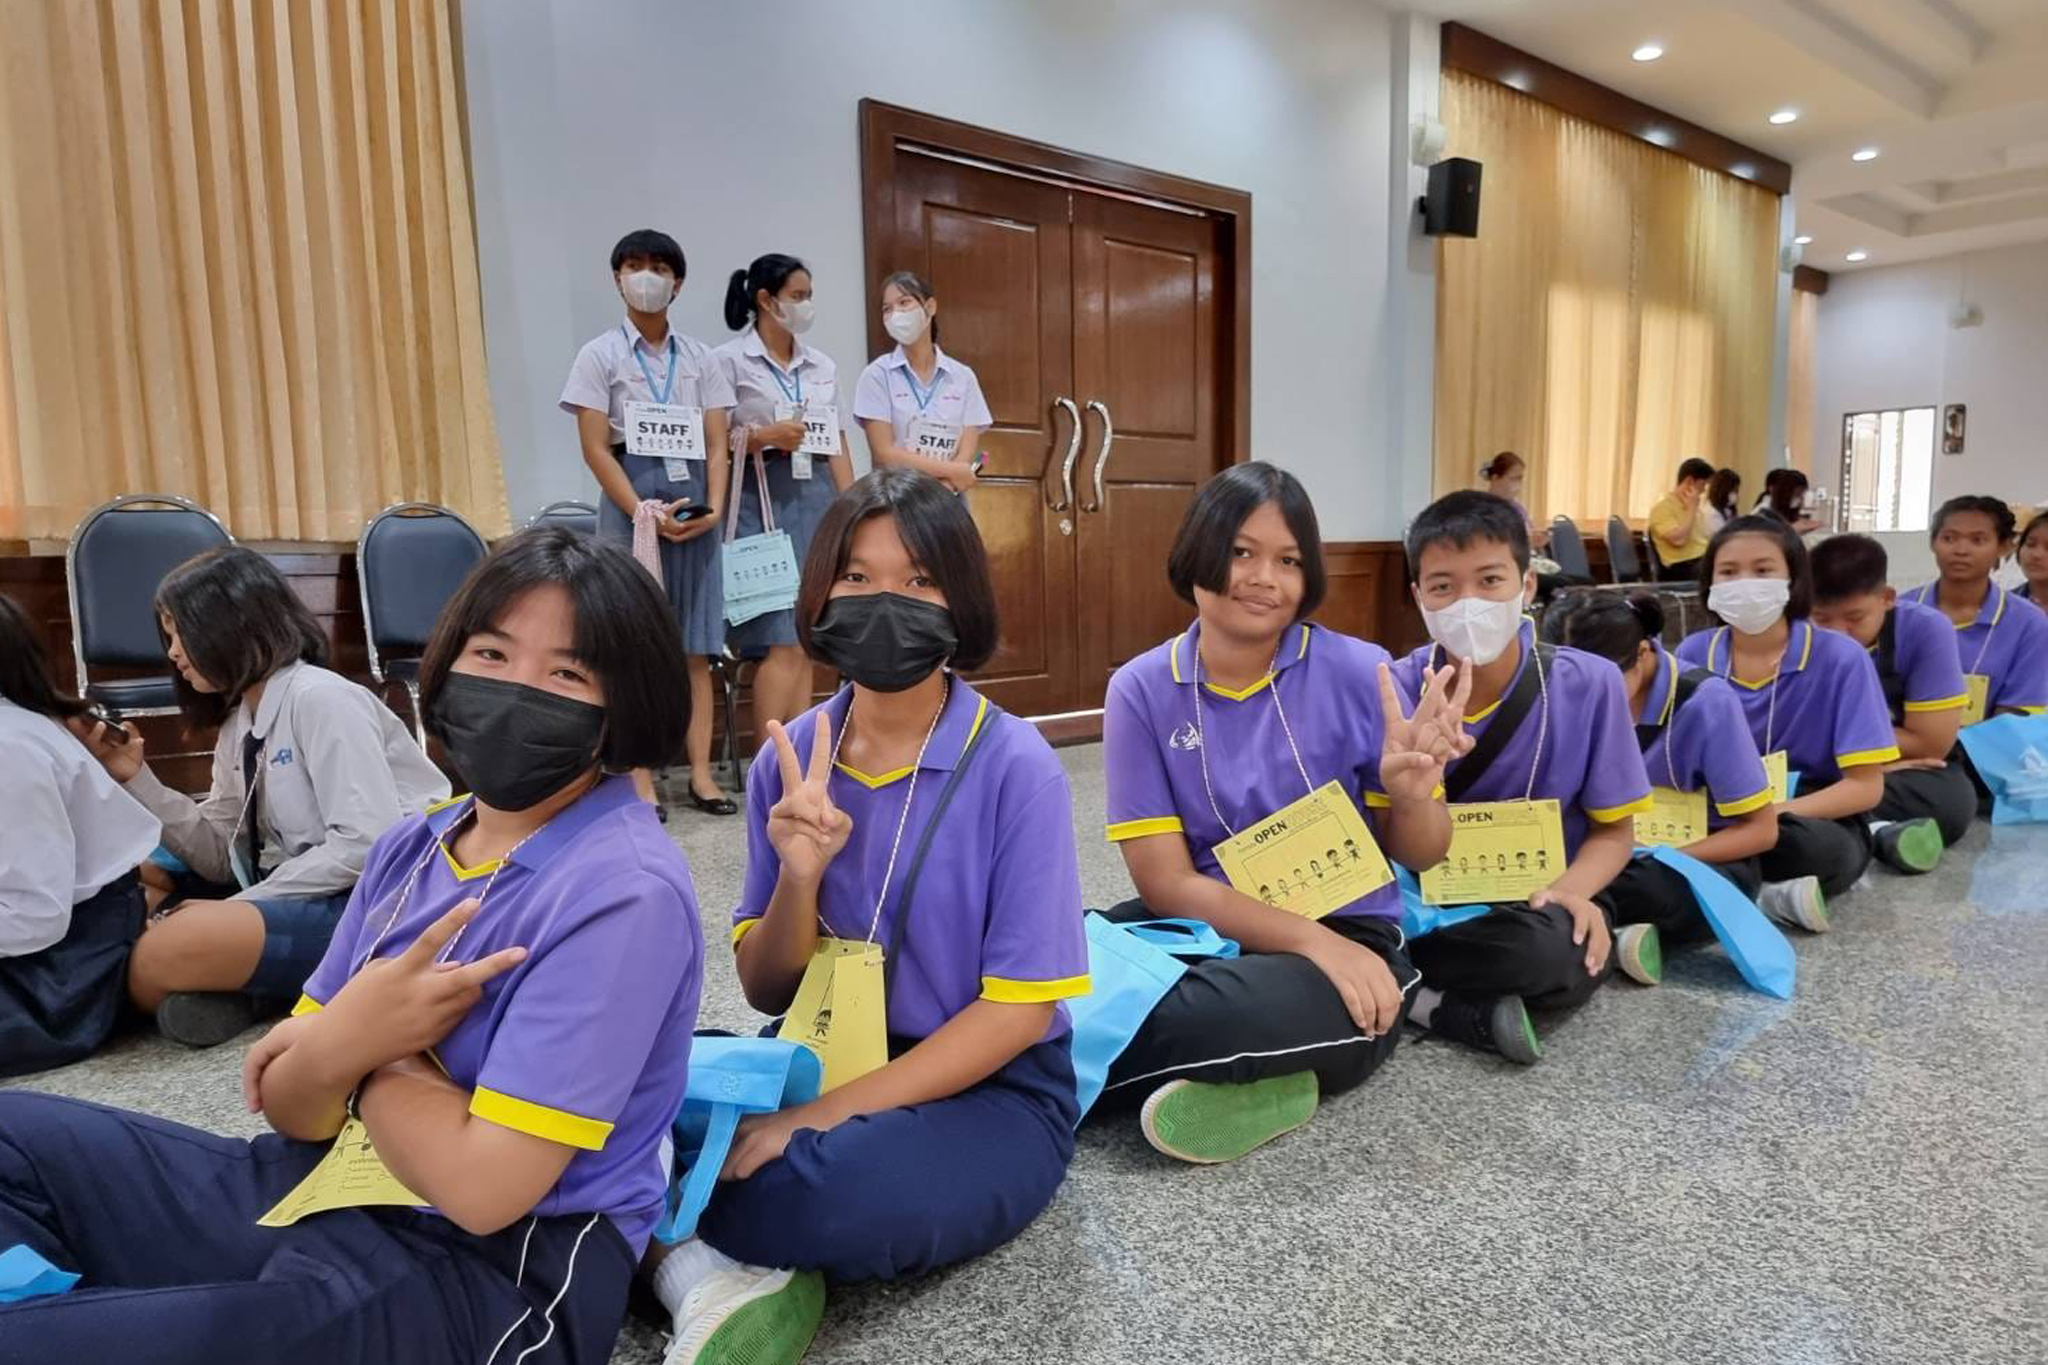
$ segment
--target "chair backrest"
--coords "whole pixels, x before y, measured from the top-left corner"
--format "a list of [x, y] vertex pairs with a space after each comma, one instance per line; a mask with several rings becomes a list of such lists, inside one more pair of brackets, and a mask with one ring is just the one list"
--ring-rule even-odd
[[578, 500], [559, 500], [546, 505], [529, 520], [526, 527], [549, 526], [562, 526], [585, 535], [595, 535], [599, 514], [594, 506]]
[[67, 590], [74, 629], [74, 655], [82, 689], [88, 666], [157, 667], [168, 673], [170, 665], [158, 630], [154, 599], [158, 586], [171, 570], [203, 551], [234, 543], [232, 537], [215, 515], [190, 500], [170, 494], [135, 494], [116, 498], [88, 512], [75, 529], [66, 551]]
[[1549, 555], [1566, 573], [1589, 579], [1593, 576], [1583, 540], [1575, 523], [1570, 517], [1560, 514], [1552, 518]]
[[1606, 539], [1614, 581], [1618, 583], [1637, 583], [1643, 581], [1642, 566], [1634, 548], [1633, 535], [1625, 521], [1617, 515], [1610, 515], [1606, 524]]
[[385, 665], [392, 660], [416, 659], [422, 654], [439, 613], [473, 567], [489, 553], [485, 540], [454, 511], [430, 503], [402, 503], [381, 511], [366, 526], [358, 542], [357, 561], [365, 632], [373, 677], [383, 682]]

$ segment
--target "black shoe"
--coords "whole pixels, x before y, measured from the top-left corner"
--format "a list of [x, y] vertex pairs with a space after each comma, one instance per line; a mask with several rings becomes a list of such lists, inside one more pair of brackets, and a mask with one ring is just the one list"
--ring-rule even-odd
[[738, 805], [730, 798], [723, 795], [713, 798], [704, 797], [691, 788], [688, 793], [692, 805], [699, 811], [716, 816], [730, 816], [737, 813]]
[[1541, 1058], [1542, 1048], [1519, 995], [1490, 997], [1444, 992], [1436, 1007], [1428, 1029], [1440, 1036], [1483, 1051], [1495, 1053], [1520, 1065], [1533, 1065]]
[[241, 992], [176, 992], [168, 995], [156, 1010], [157, 1029], [164, 1037], [192, 1048], [210, 1048], [230, 1040], [252, 1027], [263, 1017], [263, 1012], [253, 998]]

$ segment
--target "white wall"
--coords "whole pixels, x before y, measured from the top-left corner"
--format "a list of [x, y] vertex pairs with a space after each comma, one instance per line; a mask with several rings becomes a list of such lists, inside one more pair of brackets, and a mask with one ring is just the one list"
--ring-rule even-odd
[[463, 7], [463, 39], [492, 389], [515, 518], [554, 498], [595, 495], [556, 397], [578, 345], [620, 317], [605, 258], [624, 230], [659, 225], [682, 241], [692, 270], [674, 317], [685, 331], [715, 344], [728, 336], [719, 315], [726, 276], [764, 250], [791, 251], [811, 263], [820, 293], [816, 343], [850, 376], [866, 357], [856, 102], [867, 96], [1061, 146], [1248, 191], [1253, 195], [1253, 454], [1293, 467], [1311, 488], [1329, 539], [1392, 538], [1410, 490], [1429, 487], [1428, 363], [1433, 344], [1433, 251], [1405, 249], [1419, 177], [1402, 167], [1410, 100], [1435, 101], [1434, 26], [1345, 0], [751, 0], [486, 0]]

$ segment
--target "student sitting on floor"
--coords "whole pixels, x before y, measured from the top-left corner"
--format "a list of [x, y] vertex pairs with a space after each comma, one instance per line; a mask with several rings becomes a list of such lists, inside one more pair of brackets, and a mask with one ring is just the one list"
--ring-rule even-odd
[[[1884, 796], [1884, 765], [1899, 758], [1875, 668], [1867, 653], [1844, 635], [1815, 627], [1809, 618], [1813, 591], [1807, 550], [1796, 531], [1779, 517], [1752, 514], [1728, 523], [1710, 543], [1703, 572], [1710, 612], [1725, 625], [1696, 632], [1681, 643], [1678, 658], [1734, 683], [1778, 803], [1779, 838], [1760, 861], [1765, 883], [1758, 903], [1773, 919], [1817, 933], [1829, 928], [1827, 902], [1852, 887], [1869, 863], [1872, 843], [1863, 818]], [[1798, 774], [1797, 797], [1791, 796], [1791, 773]]]
[[130, 947], [143, 927], [145, 906], [136, 866], [158, 845], [159, 821], [117, 786], [65, 725], [88, 712], [86, 703], [57, 689], [39, 636], [14, 600], [0, 594], [0, 772], [7, 774], [6, 823], [0, 838], [0, 1076], [22, 1075], [79, 1060], [105, 1041], [121, 1010]]
[[1828, 538], [1810, 552], [1814, 583], [1813, 622], [1848, 635], [1872, 654], [1901, 758], [1885, 766], [1884, 795], [1869, 817], [1876, 855], [1898, 871], [1915, 873], [1933, 870], [1944, 848], [1962, 838], [1976, 812], [1977, 796], [1963, 763], [1951, 760], [1967, 699], [1955, 632], [1935, 609], [1901, 599], [1887, 582], [1888, 558], [1884, 547], [1870, 536], [1849, 534]]
[[[1652, 784], [1652, 808], [1633, 822], [1637, 845], [1667, 844], [1711, 866], [1753, 899], [1763, 882], [1758, 859], [1777, 843], [1777, 827], [1770, 786], [1735, 692], [1724, 679], [1683, 666], [1660, 644], [1665, 615], [1655, 593], [1639, 592], [1625, 598], [1612, 593], [1583, 594], [1554, 606], [1543, 621], [1544, 639], [1608, 659], [1621, 669], [1643, 763]], [[1638, 854], [1607, 888], [1617, 925], [1615, 951], [1627, 973], [1639, 981], [1658, 977], [1661, 965], [1644, 955], [1709, 939], [1712, 933], [1684, 877], [1656, 859]]]
[[687, 690], [680, 635], [657, 587], [626, 552], [554, 527], [511, 539], [475, 570], [443, 612], [421, 667], [422, 706], [473, 795], [404, 821], [376, 843], [346, 915], [296, 1010], [244, 1058], [243, 1093], [278, 1132], [245, 1142], [75, 1100], [0, 1090], [0, 1248], [19, 1242], [82, 1279], [73, 1292], [0, 1307], [0, 1340], [22, 1360], [208, 1365], [227, 1360], [360, 1365], [508, 1362], [602, 1365], [613, 1348], [635, 1264], [664, 1205], [664, 1142], [681, 1102], [701, 980], [702, 940], [688, 866], [622, 772], [674, 762], [684, 747]]
[[[1467, 849], [1493, 858], [1493, 874], [1444, 881], [1435, 897], [1427, 877], [1421, 891], [1439, 904], [1489, 904], [1490, 912], [1431, 932], [1408, 945], [1422, 976], [1410, 1017], [1440, 1035], [1530, 1065], [1542, 1051], [1525, 1009], [1564, 1009], [1588, 1000], [1613, 967], [1608, 914], [1595, 900], [1631, 859], [1633, 816], [1649, 808], [1649, 784], [1633, 734], [1620, 676], [1605, 660], [1571, 649], [1537, 645], [1523, 608], [1534, 588], [1525, 523], [1514, 505], [1489, 494], [1456, 491], [1432, 503], [1411, 523], [1405, 543], [1413, 593], [1434, 642], [1397, 662], [1394, 675], [1410, 695], [1423, 696], [1437, 666], [1454, 660], [1472, 675], [1464, 722], [1474, 748], [1448, 765], [1445, 784], [1453, 821], [1452, 859]], [[1526, 874], [1509, 869], [1512, 851], [1529, 855]]]
[[[1201, 919], [1242, 946], [1241, 957], [1194, 962], [1109, 1070], [1103, 1095], [1144, 1100], [1140, 1125], [1162, 1153], [1193, 1162], [1228, 1161], [1309, 1120], [1319, 1100], [1363, 1083], [1393, 1051], [1416, 977], [1400, 933], [1401, 898], [1386, 856], [1412, 867], [1434, 866], [1450, 842], [1450, 823], [1439, 789], [1444, 763], [1464, 741], [1449, 669], [1409, 717], [1381, 647], [1307, 623], [1323, 600], [1326, 578], [1315, 512], [1297, 478], [1266, 463], [1247, 463], [1218, 473], [1194, 497], [1166, 565], [1175, 592], [1197, 609], [1192, 627], [1125, 664], [1110, 681], [1103, 723], [1109, 840], [1118, 844], [1140, 897], [1108, 912], [1111, 919], [1142, 920], [1154, 915]], [[1313, 796], [1330, 816], [1295, 822], [1314, 843], [1306, 853], [1319, 870], [1337, 820], [1353, 829], [1350, 855], [1278, 905], [1261, 900], [1248, 864], [1227, 872], [1217, 851], [1250, 834], [1262, 857], [1285, 857], [1285, 844], [1257, 840], [1277, 814]]]
[[267, 558], [245, 547], [230, 546], [204, 552], [167, 574], [154, 600], [187, 725], [219, 726], [209, 793], [198, 802], [161, 784], [146, 764], [142, 739], [130, 725], [125, 739], [101, 725], [75, 727], [107, 771], [163, 822], [163, 844], [190, 868], [173, 897], [156, 906], [129, 964], [129, 995], [141, 1010], [154, 1012], [164, 1036], [197, 1048], [219, 1044], [251, 1026], [268, 1006], [291, 1002], [326, 949], [373, 842], [403, 817], [447, 796], [450, 787], [394, 714], [372, 692], [324, 668], [326, 641], [310, 612]]
[[[748, 780], [748, 870], [733, 926], [738, 977], [749, 1003], [771, 1015], [790, 1011], [789, 1032], [824, 1039], [826, 1091], [812, 1103], [744, 1120], [696, 1238], [678, 1244], [654, 1268], [654, 1290], [676, 1320], [669, 1365], [743, 1360], [768, 1365], [798, 1359], [820, 1320], [824, 1284], [913, 1276], [988, 1252], [1016, 1235], [1049, 1204], [1070, 1162], [1078, 1107], [1064, 1000], [1090, 989], [1069, 787], [1060, 762], [1032, 725], [1000, 711], [954, 673], [983, 666], [999, 639], [994, 595], [985, 548], [963, 501], [920, 470], [883, 467], [854, 484], [821, 519], [805, 563], [796, 619], [806, 652], [850, 684], [785, 728], [775, 723]], [[809, 1005], [829, 975], [830, 1005]]]
[[2001, 712], [2038, 713], [2048, 706], [2048, 614], [2023, 609], [2026, 604], [1990, 579], [1993, 571], [2015, 545], [2015, 517], [2008, 505], [1993, 497], [1968, 496], [1949, 499], [1935, 513], [1930, 538], [1941, 577], [1902, 594], [1905, 600], [1939, 610], [1954, 626], [1968, 697], [1963, 722], [1966, 726]]
[[2030, 602], [2044, 613], [2048, 613], [2048, 510], [2035, 513], [2020, 533], [2015, 560], [2025, 579], [2024, 585], [2014, 591], [2014, 596]]

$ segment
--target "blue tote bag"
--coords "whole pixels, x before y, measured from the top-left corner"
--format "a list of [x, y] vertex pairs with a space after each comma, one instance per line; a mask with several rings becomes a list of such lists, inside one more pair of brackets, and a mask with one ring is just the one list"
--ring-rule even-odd
[[1479, 917], [1491, 909], [1490, 905], [1432, 906], [1421, 899], [1418, 878], [1408, 869], [1397, 864], [1394, 868], [1402, 899], [1401, 929], [1405, 938], [1411, 940], [1422, 937], [1438, 929]]
[[1685, 879], [1703, 915], [1745, 981], [1754, 989], [1779, 999], [1791, 999], [1796, 978], [1796, 958], [1790, 942], [1749, 897], [1710, 866], [1672, 847], [1656, 847], [1638, 851], [1665, 865]]
[[1993, 796], [1992, 824], [2048, 823], [2048, 714], [2018, 714], [2004, 713], [1963, 729], [1959, 737], [1976, 771]]
[[664, 1213], [653, 1234], [663, 1244], [673, 1244], [692, 1236], [731, 1147], [739, 1119], [744, 1115], [775, 1112], [811, 1101], [818, 1095], [823, 1070], [818, 1056], [807, 1047], [773, 1038], [700, 1035], [693, 1038], [684, 1100], [671, 1132], [682, 1177], [671, 1181]]
[[1180, 919], [1157, 919], [1123, 925], [1092, 911], [1085, 916], [1090, 961], [1091, 993], [1067, 1001], [1072, 1027], [1071, 1047], [1080, 1121], [1099, 1098], [1110, 1066], [1126, 1049], [1158, 1002], [1176, 985], [1186, 969], [1181, 957], [1235, 957], [1239, 945], [1218, 935], [1206, 922]]

